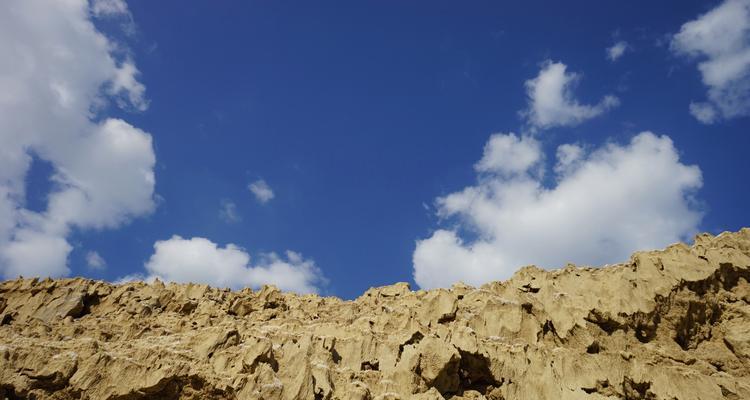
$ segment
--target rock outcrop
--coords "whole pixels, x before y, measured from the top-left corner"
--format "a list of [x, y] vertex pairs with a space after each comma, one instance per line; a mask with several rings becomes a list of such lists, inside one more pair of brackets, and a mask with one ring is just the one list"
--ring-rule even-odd
[[196, 284], [132, 283], [118, 285], [82, 279], [22, 279], [0, 283], [0, 397], [8, 399], [342, 399], [457, 399], [750, 399], [750, 228], [736, 233], [698, 236], [692, 246], [677, 244], [664, 250], [635, 253], [628, 263], [600, 268], [566, 267], [552, 272], [525, 266], [509, 280], [475, 288], [459, 284], [449, 289], [412, 291], [406, 283], [372, 289], [355, 300], [283, 293], [272, 287], [235, 292]]

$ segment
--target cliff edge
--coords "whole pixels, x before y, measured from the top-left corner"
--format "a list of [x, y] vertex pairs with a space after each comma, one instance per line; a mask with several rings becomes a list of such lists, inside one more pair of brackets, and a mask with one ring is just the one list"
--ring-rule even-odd
[[629, 262], [603, 268], [566, 267], [552, 272], [525, 266], [509, 280], [475, 288], [459, 284], [449, 289], [412, 291], [406, 283], [371, 289], [355, 300], [283, 293], [272, 287], [236, 292], [196, 284], [132, 283], [119, 285], [83, 279], [20, 279], [0, 283], [0, 399], [330, 399], [353, 400], [376, 399], [750, 399], [750, 228], [738, 232], [697, 236], [694, 245], [676, 244], [664, 250], [635, 253]]

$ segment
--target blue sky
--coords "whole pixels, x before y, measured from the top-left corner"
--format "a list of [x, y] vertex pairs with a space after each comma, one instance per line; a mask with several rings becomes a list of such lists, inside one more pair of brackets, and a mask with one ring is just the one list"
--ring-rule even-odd
[[[708, 48], [690, 33], [677, 37], [684, 25], [722, 7], [750, 8], [746, 1], [594, 2], [531, 2], [503, 4], [495, 2], [223, 2], [157, 2], [84, 1], [60, 23], [54, 14], [3, 28], [0, 50], [11, 51], [18, 42], [37, 49], [40, 62], [53, 50], [32, 46], [34, 40], [73, 20], [89, 21], [111, 45], [103, 50], [76, 36], [56, 35], [73, 54], [112, 59], [112, 63], [69, 81], [87, 87], [79, 113], [96, 125], [109, 118], [126, 121], [135, 138], [150, 138], [153, 158], [134, 156], [114, 170], [135, 165], [154, 174], [153, 186], [144, 185], [145, 197], [119, 201], [134, 192], [124, 186], [132, 177], [95, 177], [115, 185], [102, 194], [103, 220], [68, 217], [62, 228], [35, 221], [24, 209], [52, 219], [51, 194], [79, 184], [70, 160], [41, 139], [17, 147], [34, 160], [21, 170], [24, 195], [11, 201], [13, 219], [0, 242], [5, 278], [24, 272], [25, 254], [39, 254], [34, 246], [54, 242], [58, 256], [44, 259], [26, 275], [80, 276], [114, 281], [127, 276], [201, 280], [231, 286], [256, 285], [305, 268], [304, 283], [287, 287], [352, 298], [370, 287], [408, 280], [415, 287], [444, 286], [459, 279], [476, 284], [513, 273], [508, 263], [534, 262], [553, 268], [568, 262], [618, 262], [635, 247], [659, 247], [698, 231], [719, 232], [750, 225], [747, 209], [750, 136], [747, 101], [749, 66], [717, 83], [698, 66], [713, 59], [717, 64], [748, 49], [747, 12], [727, 22], [740, 44], [730, 49]], [[548, 78], [571, 82], [564, 89], [565, 104], [546, 117], [553, 124], [534, 123], [531, 84], [557, 64], [566, 73]], [[569, 203], [582, 204], [611, 194], [616, 211], [584, 214], [575, 223], [552, 218], [546, 223], [561, 229], [545, 235], [539, 221], [513, 215], [548, 215], [546, 197], [559, 208], [552, 215], [566, 214]], [[581, 240], [612, 244], [612, 252], [603, 255], [593, 250], [551, 252], [519, 243], [555, 241], [570, 225], [580, 229]], [[60, 122], [40, 126], [25, 119], [51, 114], [43, 109], [13, 108], [0, 100], [2, 129], [57, 130]], [[520, 189], [529, 181], [538, 186], [528, 199], [539, 208], [514, 208], [498, 199], [497, 187]], [[555, 175], [556, 150], [565, 143], [583, 151], [581, 169]], [[624, 170], [602, 181], [587, 178], [579, 171], [628, 165], [627, 160], [654, 171]], [[440, 200], [473, 187], [495, 210], [486, 215], [475, 197], [457, 206]], [[13, 0], [0, 7], [0, 14], [43, 12], [44, 1], [32, 1], [30, 7]], [[263, 181], [274, 195], [262, 202], [247, 186]], [[0, 82], [23, 82], [13, 65], [0, 68]], [[580, 199], [553, 191], [566, 179], [585, 196]], [[65, 82], [67, 74], [30, 69], [51, 82]], [[691, 102], [714, 112], [702, 122], [689, 109]], [[621, 41], [626, 49], [616, 61], [608, 58], [607, 49]], [[518, 168], [511, 161], [525, 150], [535, 161]], [[656, 158], [637, 158], [658, 146], [667, 146]], [[196, 259], [205, 271], [180, 275]], [[663, 183], [680, 177], [684, 183], [662, 191]], [[452, 233], [452, 242], [440, 242], [436, 232]], [[618, 165], [616, 149], [631, 157]], [[31, 241], [40, 232], [55, 241]], [[235, 276], [260, 267], [251, 278]], [[619, 228], [637, 219], [640, 227]], [[220, 270], [232, 262], [240, 266], [227, 271]], [[604, 227], [616, 233], [603, 238]], [[617, 187], [629, 190], [614, 197]], [[475, 166], [487, 159], [486, 170]], [[11, 144], [12, 134], [0, 137]]]

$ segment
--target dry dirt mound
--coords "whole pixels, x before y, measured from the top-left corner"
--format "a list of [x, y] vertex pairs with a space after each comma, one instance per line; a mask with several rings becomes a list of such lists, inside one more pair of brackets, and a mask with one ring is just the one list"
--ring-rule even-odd
[[133, 283], [118, 285], [81, 279], [51, 280], [24, 279], [0, 283], [0, 398], [46, 399], [482, 399], [750, 399], [750, 228], [739, 232], [699, 236], [692, 247], [678, 243], [662, 251], [636, 253], [628, 263], [598, 269], [569, 266], [552, 272], [526, 266], [508, 281], [491, 283], [479, 288], [457, 285], [449, 290], [411, 291], [406, 283], [372, 289], [354, 301], [282, 293], [272, 287], [236, 292], [193, 284]]

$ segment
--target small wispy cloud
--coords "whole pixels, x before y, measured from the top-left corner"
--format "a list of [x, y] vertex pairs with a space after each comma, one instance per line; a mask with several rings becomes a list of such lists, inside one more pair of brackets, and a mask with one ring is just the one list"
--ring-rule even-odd
[[90, 9], [93, 16], [97, 18], [118, 19], [121, 21], [120, 27], [126, 35], [131, 36], [135, 35], [137, 31], [137, 28], [134, 20], [125, 0], [93, 0], [90, 4]]
[[273, 191], [270, 187], [262, 178], [248, 185], [248, 188], [253, 194], [258, 201], [263, 204], [267, 203], [275, 197], [275, 195]]
[[224, 198], [221, 202], [219, 213], [219, 218], [223, 221], [227, 223], [234, 223], [241, 222], [242, 218], [237, 209], [236, 204], [232, 201]]
[[98, 252], [94, 251], [88, 251], [85, 258], [86, 259], [87, 267], [91, 270], [101, 270], [105, 269], [107, 264], [105, 260], [101, 256]]
[[606, 49], [607, 59], [613, 62], [617, 60], [622, 57], [629, 48], [628, 42], [624, 41], [618, 41], [610, 47]]

